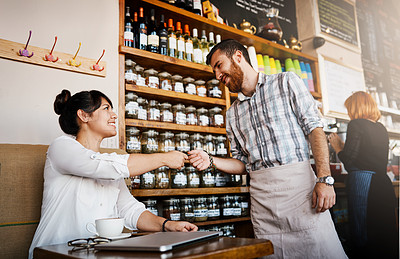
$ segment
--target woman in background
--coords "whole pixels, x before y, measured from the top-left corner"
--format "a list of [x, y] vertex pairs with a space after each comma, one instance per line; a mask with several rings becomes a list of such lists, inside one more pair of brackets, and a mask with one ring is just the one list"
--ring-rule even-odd
[[116, 136], [116, 115], [112, 110], [112, 104], [108, 97], [96, 90], [79, 92], [72, 96], [68, 90], [63, 90], [56, 98], [54, 105], [55, 112], [59, 115], [59, 123], [62, 130], [70, 136], [62, 136], [53, 141], [48, 150], [44, 172], [44, 188], [40, 223], [37, 228], [29, 251], [29, 257], [32, 258], [33, 249], [38, 246], [65, 243], [73, 239], [90, 237], [91, 233], [86, 230], [86, 224], [100, 218], [120, 217], [124, 219], [126, 228], [148, 231], [197, 231], [197, 226], [188, 222], [170, 221], [157, 216], [146, 210], [144, 204], [137, 201], [130, 193], [123, 178], [142, 174], [166, 165], [171, 168], [181, 168], [184, 164], [184, 160], [188, 158], [186, 154], [176, 151], [165, 153], [119, 155], [115, 153], [100, 153], [100, 144], [104, 138]]
[[346, 187], [348, 202], [349, 219], [352, 247], [348, 254], [350, 258], [398, 258], [399, 242], [396, 221], [396, 199], [392, 183], [386, 173], [388, 157], [389, 140], [387, 130], [381, 123], [377, 122], [381, 115], [376, 103], [368, 93], [359, 91], [353, 94], [344, 102], [351, 120], [348, 125], [345, 144], [337, 134], [333, 133], [328, 136], [329, 141], [348, 173]]

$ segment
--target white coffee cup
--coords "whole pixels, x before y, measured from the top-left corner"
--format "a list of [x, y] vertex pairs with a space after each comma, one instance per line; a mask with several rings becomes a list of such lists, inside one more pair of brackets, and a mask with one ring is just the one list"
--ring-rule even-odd
[[[95, 219], [95, 224], [91, 223], [87, 223], [86, 228], [89, 232], [101, 237], [115, 237], [121, 235], [124, 225], [124, 219], [122, 218], [104, 218], [100, 219]], [[95, 231], [92, 231], [94, 227]]]

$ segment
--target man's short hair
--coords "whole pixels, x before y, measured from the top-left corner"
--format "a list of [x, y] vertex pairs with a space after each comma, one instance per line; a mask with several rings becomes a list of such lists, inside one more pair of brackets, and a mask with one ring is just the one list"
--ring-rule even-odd
[[252, 64], [251, 63], [247, 49], [240, 43], [236, 40], [232, 39], [226, 39], [214, 46], [207, 56], [206, 64], [210, 65], [212, 55], [218, 50], [219, 50], [229, 58], [232, 59], [233, 54], [238, 50], [241, 51], [246, 61], [250, 64]]

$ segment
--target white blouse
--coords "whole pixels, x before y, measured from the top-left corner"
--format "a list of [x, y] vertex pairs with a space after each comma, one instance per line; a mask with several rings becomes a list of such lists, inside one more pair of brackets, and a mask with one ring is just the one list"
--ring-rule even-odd
[[44, 187], [40, 221], [35, 233], [29, 252], [29, 258], [32, 258], [33, 249], [38, 246], [64, 243], [77, 238], [86, 238], [94, 235], [86, 230], [86, 224], [90, 222], [94, 223], [96, 219], [110, 217], [120, 217], [125, 219], [125, 228], [136, 229], [138, 219], [142, 212], [146, 210], [144, 204], [137, 201], [130, 193], [123, 178], [129, 177], [127, 162], [129, 155], [119, 155], [115, 153], [100, 153], [87, 149], [70, 136], [60, 136], [49, 146], [44, 171]]

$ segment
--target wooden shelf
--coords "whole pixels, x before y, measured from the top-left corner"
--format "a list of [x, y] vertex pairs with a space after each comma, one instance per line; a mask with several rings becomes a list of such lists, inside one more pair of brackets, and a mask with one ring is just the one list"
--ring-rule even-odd
[[252, 219], [249, 217], [242, 217], [238, 218], [234, 218], [228, 219], [217, 220], [201, 222], [194, 222], [192, 223], [198, 226], [206, 226], [210, 225], [225, 224], [240, 222], [246, 221], [250, 221]]
[[203, 195], [207, 195], [230, 194], [238, 194], [242, 193], [246, 194], [249, 193], [249, 187], [217, 187], [213, 188], [193, 188], [171, 189], [135, 189], [131, 190], [131, 194], [135, 197], [151, 197], [172, 196], [180, 196]]
[[201, 97], [196, 95], [192, 95], [185, 93], [177, 93], [179, 92], [151, 88], [143, 86], [139, 86], [130, 84], [126, 84], [126, 91], [133, 91], [138, 93], [145, 98], [152, 99], [156, 98], [159, 102], [163, 101], [170, 102], [172, 101], [178, 103], [191, 104], [196, 103], [196, 106], [199, 106], [214, 107], [215, 105], [220, 106], [226, 106], [226, 100], [217, 98]]
[[382, 106], [378, 106], [378, 108], [381, 112], [386, 113], [390, 115], [395, 115], [400, 116], [400, 110], [397, 110], [395, 109]]

